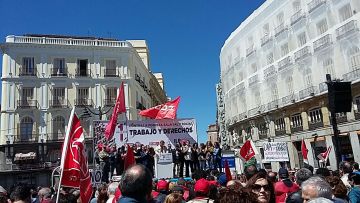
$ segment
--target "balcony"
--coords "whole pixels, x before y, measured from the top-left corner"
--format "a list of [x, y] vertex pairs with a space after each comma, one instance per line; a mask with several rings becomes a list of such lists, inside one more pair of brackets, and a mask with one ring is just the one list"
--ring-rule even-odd
[[247, 118], [247, 112], [242, 112], [244, 113], [241, 113], [238, 115], [239, 121], [243, 120]]
[[299, 94], [299, 98], [302, 99], [303, 99], [310, 96], [314, 96], [315, 94], [315, 88], [316, 90], [315, 86], [311, 86], [307, 88], [300, 91]]
[[267, 79], [271, 77], [276, 75], [276, 73], [277, 73], [274, 65], [271, 65], [271, 66], [264, 70], [264, 79]]
[[87, 68], [88, 69], [82, 69], [78, 68], [77, 67], [75, 76], [78, 77], [91, 77], [91, 70]]
[[359, 30], [359, 28], [357, 26], [357, 22], [356, 20], [352, 20], [350, 21], [344, 25], [336, 29], [337, 39], [339, 40], [346, 37], [347, 36], [355, 32], [358, 32]]
[[295, 62], [299, 62], [298, 61], [303, 59], [311, 55], [311, 51], [310, 48], [311, 50], [310, 46], [307, 46], [294, 53], [294, 56]]
[[280, 34], [288, 29], [288, 27], [283, 24], [285, 23], [281, 23], [280, 25], [275, 28], [275, 37], [279, 36]]
[[281, 101], [282, 99], [282, 104], [285, 105], [292, 103], [295, 103], [296, 99], [296, 97], [295, 93], [293, 93], [289, 95], [282, 98]]
[[[345, 113], [336, 113], [336, 120], [337, 124], [346, 123], [348, 121], [347, 118], [347, 114]], [[332, 126], [332, 119], [330, 115], [330, 123]]]
[[322, 82], [324, 83], [320, 83], [319, 86], [319, 91], [320, 93], [325, 92], [328, 90], [328, 87], [326, 82]]
[[357, 80], [360, 78], [360, 66], [359, 69], [357, 69], [348, 73], [344, 74], [343, 77], [344, 81], [349, 82]]
[[29, 69], [31, 68], [20, 67], [19, 72], [19, 76], [36, 76], [36, 72], [37, 72], [36, 68], [33, 68]]
[[258, 130], [259, 135], [259, 139], [266, 139], [267, 138], [267, 134], [268, 130], [267, 128], [262, 126], [261, 128], [259, 125], [258, 129], [259, 127], [259, 132]]
[[314, 130], [318, 128], [320, 128], [324, 126], [323, 123], [323, 121], [322, 120], [319, 120], [311, 122], [309, 120], [309, 130]]
[[115, 72], [117, 71], [116, 68], [106, 68], [105, 71], [104, 77], [119, 77], [119, 75]]
[[292, 64], [291, 59], [291, 57], [289, 56], [285, 58], [280, 61], [279, 60], [278, 66], [278, 70], [279, 72], [290, 66]]
[[[360, 114], [359, 110], [355, 110], [354, 112], [356, 121], [357, 120], [360, 120]], [[358, 108], [360, 108], [359, 105]]]
[[18, 100], [17, 103], [17, 108], [22, 109], [33, 109], [38, 108], [38, 101], [36, 100]]
[[136, 104], [136, 109], [139, 110], [145, 110], [146, 108], [142, 103], [138, 102]]
[[55, 100], [50, 100], [50, 107], [53, 108], [67, 108], [69, 107], [69, 103], [68, 100], [64, 99], [57, 99]]
[[272, 41], [272, 37], [268, 34], [264, 35], [261, 39], [261, 45], [262, 47], [271, 41]]
[[291, 21], [291, 26], [298, 22], [302, 19], [306, 17], [305, 14], [306, 13], [301, 10], [300, 10], [298, 11], [293, 15], [292, 14]]
[[242, 82], [238, 84], [235, 88], [236, 91], [239, 92], [244, 90], [245, 89], [245, 85], [244, 82]]
[[328, 34], [324, 36], [317, 40], [313, 43], [314, 48], [314, 52], [316, 52], [332, 44], [331, 34]]
[[48, 134], [47, 137], [47, 142], [61, 142], [63, 141], [65, 136], [65, 132], [63, 133], [56, 133]]
[[259, 107], [255, 107], [257, 108], [250, 109], [248, 112], [248, 114], [250, 117], [254, 116], [259, 113]]
[[275, 100], [273, 101], [268, 103], [267, 105], [267, 109], [268, 111], [278, 108], [279, 104], [278, 106], [279, 102], [279, 100]]
[[52, 68], [51, 71], [51, 77], [67, 77], [68, 73], [66, 69]]
[[83, 98], [81, 99], [77, 99], [74, 101], [75, 105], [76, 106], [80, 106], [80, 107], [84, 106], [88, 106], [89, 107], [93, 106], [93, 102], [92, 99], [87, 99]]
[[250, 47], [246, 49], [246, 57], [248, 57], [254, 53], [255, 51], [254, 47], [252, 44]]
[[303, 131], [303, 126], [301, 125], [297, 126], [291, 126], [291, 132], [294, 133], [298, 132]]
[[253, 75], [255, 76], [250, 77], [248, 83], [249, 81], [249, 86], [252, 86], [259, 82], [259, 80], [258, 75]]
[[37, 134], [23, 134], [22, 136], [20, 131], [20, 135], [16, 135], [14, 141], [14, 143], [38, 143], [38, 141], [39, 135]]
[[111, 98], [109, 99], [104, 99], [104, 105], [107, 106], [114, 106], [116, 102], [116, 98]]
[[286, 134], [286, 130], [284, 129], [275, 129], [275, 135], [278, 136], [285, 135]]
[[308, 2], [309, 13], [311, 13], [322, 5], [325, 4], [326, 4], [326, 0], [312, 0], [309, 4]]

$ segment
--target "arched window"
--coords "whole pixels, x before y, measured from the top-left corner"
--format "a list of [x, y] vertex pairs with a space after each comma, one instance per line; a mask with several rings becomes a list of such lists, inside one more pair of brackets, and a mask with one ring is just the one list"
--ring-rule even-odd
[[21, 141], [29, 141], [33, 138], [32, 137], [34, 126], [34, 122], [32, 118], [27, 116], [23, 118], [22, 118], [20, 122], [20, 137]]
[[324, 60], [323, 63], [324, 70], [325, 74], [330, 74], [334, 79], [335, 75], [333, 66], [333, 62], [332, 58], [328, 58]]
[[55, 140], [64, 138], [65, 132], [66, 134], [65, 129], [65, 120], [62, 116], [58, 116], [54, 118], [52, 125], [53, 133], [53, 137], [51, 138]]
[[360, 52], [359, 47], [355, 46], [353, 47], [349, 50], [350, 64], [349, 63], [350, 67], [351, 70], [355, 70], [360, 69]]
[[293, 84], [293, 80], [292, 76], [289, 76], [286, 80], [286, 86], [289, 94], [290, 94], [294, 93]]

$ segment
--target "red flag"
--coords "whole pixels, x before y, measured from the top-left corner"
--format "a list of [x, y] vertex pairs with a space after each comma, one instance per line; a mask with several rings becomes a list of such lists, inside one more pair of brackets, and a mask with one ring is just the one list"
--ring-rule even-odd
[[140, 111], [139, 114], [140, 115], [154, 119], [176, 119], [176, 115], [178, 107], [178, 105], [180, 101], [180, 97], [177, 97], [176, 99], [154, 107]]
[[131, 166], [135, 164], [136, 164], [135, 159], [134, 153], [132, 148], [128, 145], [127, 146], [127, 151], [125, 156], [124, 165], [124, 170], [125, 170]]
[[325, 152], [319, 154], [317, 157], [321, 160], [325, 162], [326, 162], [329, 156], [329, 154], [331, 150], [332, 147], [330, 145]]
[[71, 113], [66, 136], [64, 142], [62, 152], [61, 163], [61, 167], [62, 171], [60, 179], [60, 185], [66, 187], [79, 188], [81, 201], [83, 203], [89, 203], [92, 195], [92, 188], [91, 179], [88, 167], [87, 157], [85, 149], [85, 138], [83, 133], [83, 129], [78, 118], [75, 114], [75, 109], [73, 109]]
[[120, 91], [115, 105], [113, 111], [113, 113], [110, 120], [105, 129], [104, 135], [108, 141], [109, 140], [112, 138], [116, 127], [118, 116], [119, 113], [123, 113], [126, 112], [125, 102], [124, 85], [122, 81], [120, 88]]
[[231, 172], [229, 166], [228, 160], [226, 158], [225, 161], [224, 165], [226, 177], [227, 181], [233, 180], [232, 179]]
[[254, 144], [252, 142], [251, 140], [247, 140], [241, 148], [240, 151], [240, 158], [245, 161], [247, 161], [254, 157], [257, 153], [256, 147], [252, 145]]
[[301, 147], [301, 151], [303, 156], [304, 162], [306, 162], [307, 164], [308, 160], [308, 150], [305, 143], [304, 138], [302, 141]]

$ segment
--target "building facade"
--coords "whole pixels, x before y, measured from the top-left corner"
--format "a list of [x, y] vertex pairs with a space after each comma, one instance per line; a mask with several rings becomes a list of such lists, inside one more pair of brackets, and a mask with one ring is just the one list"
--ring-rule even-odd
[[[49, 185], [50, 177], [52, 169], [59, 164], [60, 152], [71, 110], [75, 105], [77, 115], [80, 117], [85, 133], [89, 161], [91, 165], [93, 158], [92, 120], [109, 120], [116, 100], [121, 82], [124, 82], [124, 87], [127, 119], [134, 120], [146, 119], [138, 115], [139, 110], [151, 107], [157, 104], [166, 102], [166, 94], [151, 72], [147, 45], [144, 40], [128, 41], [87, 37], [60, 36], [50, 35], [27, 35], [23, 36], [7, 36], [5, 43], [0, 44], [3, 53], [2, 76], [2, 97], [0, 145], [0, 185], [7, 186], [14, 183], [23, 181], [37, 185]], [[120, 116], [119, 120], [126, 118]]]
[[[222, 48], [220, 55], [222, 88], [224, 97], [226, 128], [233, 140], [233, 145], [241, 145], [246, 138], [251, 138], [260, 151], [264, 142], [272, 141], [287, 142], [290, 161], [288, 165], [292, 168], [300, 168], [303, 164], [303, 159], [301, 153], [301, 140], [304, 139], [309, 151], [309, 161], [312, 166], [319, 167], [318, 153], [324, 152], [328, 146], [334, 146], [330, 115], [327, 103], [327, 88], [325, 74], [331, 74], [332, 78], [352, 82], [353, 107], [352, 112], [337, 114], [340, 133], [339, 140], [341, 147], [340, 151], [344, 160], [360, 162], [360, 154], [353, 153], [360, 150], [359, 140], [360, 118], [359, 114], [360, 100], [360, 35], [359, 31], [360, 9], [360, 1], [354, 0], [267, 0], [244, 21], [228, 38]], [[336, 169], [336, 157], [333, 150], [329, 158], [329, 164], [332, 169]], [[279, 163], [262, 163], [265, 167], [277, 170]]]
[[214, 145], [215, 142], [219, 142], [219, 129], [217, 125], [218, 124], [212, 124], [208, 126], [207, 133], [207, 137], [208, 137], [207, 141], [211, 141]]

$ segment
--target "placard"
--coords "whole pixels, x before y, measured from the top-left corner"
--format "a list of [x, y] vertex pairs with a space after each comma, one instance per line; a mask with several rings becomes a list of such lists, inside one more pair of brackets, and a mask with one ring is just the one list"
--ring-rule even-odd
[[172, 163], [173, 159], [172, 161], [172, 153], [161, 153], [159, 154], [158, 155], [158, 163], [161, 164], [168, 163]]
[[263, 162], [278, 162], [289, 161], [288, 151], [287, 144], [286, 142], [267, 142], [263, 144], [264, 158]]

